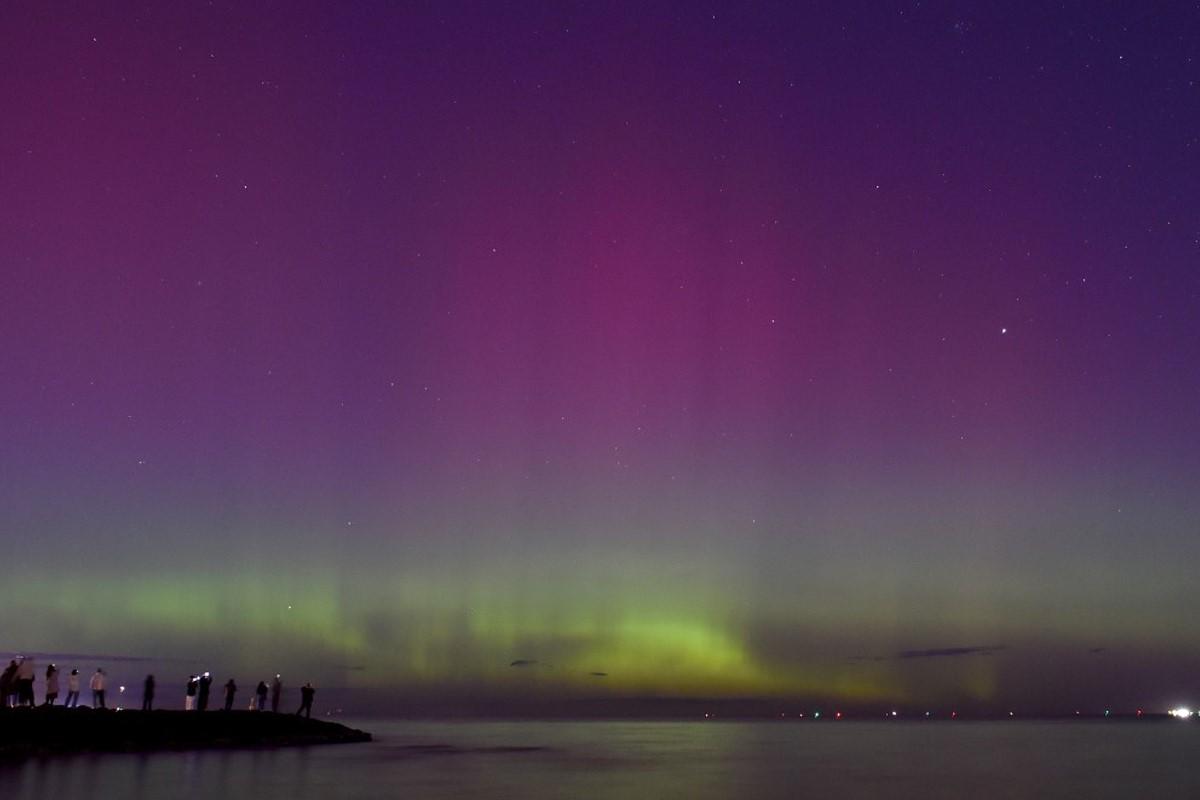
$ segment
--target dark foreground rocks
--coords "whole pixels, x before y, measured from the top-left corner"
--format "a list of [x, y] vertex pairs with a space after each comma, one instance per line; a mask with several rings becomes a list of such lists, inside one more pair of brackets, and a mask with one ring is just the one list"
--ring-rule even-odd
[[0, 759], [9, 760], [28, 756], [93, 752], [138, 752], [216, 748], [265, 748], [365, 742], [372, 740], [370, 734], [332, 722], [302, 718], [294, 715], [244, 711], [215, 711], [199, 712], [72, 709], [50, 707], [30, 709], [0, 709]]

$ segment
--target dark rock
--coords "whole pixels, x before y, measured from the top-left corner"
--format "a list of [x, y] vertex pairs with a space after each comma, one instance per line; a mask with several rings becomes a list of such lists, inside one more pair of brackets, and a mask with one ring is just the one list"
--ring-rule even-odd
[[0, 759], [8, 760], [34, 755], [92, 752], [137, 752], [218, 748], [265, 748], [365, 742], [372, 740], [370, 734], [335, 723], [285, 714], [243, 711], [217, 711], [197, 712], [72, 709], [50, 707], [30, 709], [0, 709]]

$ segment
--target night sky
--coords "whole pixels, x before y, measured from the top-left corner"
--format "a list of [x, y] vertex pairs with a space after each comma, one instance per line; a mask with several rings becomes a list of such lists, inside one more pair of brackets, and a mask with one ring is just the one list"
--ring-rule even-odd
[[1195, 3], [541, 3], [240, 3], [8, 4], [0, 15], [0, 653], [88, 654], [133, 681], [150, 658], [164, 685], [200, 666], [253, 683], [265, 674], [424, 698], [479, 696], [514, 707], [537, 698], [748, 698], [877, 707], [1163, 708], [1200, 699], [1200, 18]]

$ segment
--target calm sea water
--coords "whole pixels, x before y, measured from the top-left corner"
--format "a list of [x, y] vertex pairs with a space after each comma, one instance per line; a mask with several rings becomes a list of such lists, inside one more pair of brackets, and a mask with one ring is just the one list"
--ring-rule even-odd
[[696, 798], [899, 797], [946, 798], [1200, 798], [1200, 723], [1008, 723], [678, 723], [600, 722], [435, 723], [374, 720], [357, 724], [376, 734], [376, 743], [252, 752], [239, 751], [87, 756], [38, 760], [0, 767], [0, 797], [12, 800], [98, 798], [225, 798], [229, 800], [302, 800], [309, 798]]

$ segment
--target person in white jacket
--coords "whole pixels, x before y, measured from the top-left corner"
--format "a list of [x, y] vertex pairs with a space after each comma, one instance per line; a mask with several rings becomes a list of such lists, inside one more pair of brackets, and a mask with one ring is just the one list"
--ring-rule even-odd
[[19, 661], [16, 676], [17, 700], [19, 705], [32, 707], [34, 703], [34, 687], [35, 667], [33, 657], [24, 657]]
[[68, 676], [68, 693], [63, 706], [72, 708], [77, 706], [80, 689], [80, 678], [78, 669], [73, 669]]
[[97, 668], [90, 681], [90, 687], [92, 691], [93, 701], [93, 708], [97, 708], [105, 709], [105, 691], [106, 677], [102, 668]]

